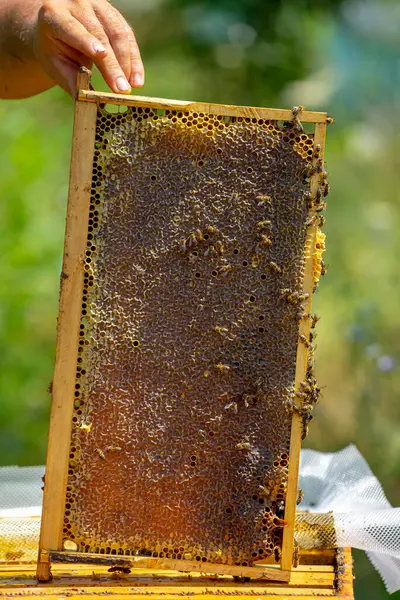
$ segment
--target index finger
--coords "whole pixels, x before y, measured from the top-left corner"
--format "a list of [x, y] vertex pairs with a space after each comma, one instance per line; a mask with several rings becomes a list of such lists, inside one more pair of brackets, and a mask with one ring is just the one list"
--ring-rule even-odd
[[105, 6], [101, 3], [93, 9], [107, 36], [115, 56], [131, 85], [135, 87], [140, 87], [144, 81], [144, 70], [137, 42], [133, 31], [127, 22], [119, 12], [109, 4]]

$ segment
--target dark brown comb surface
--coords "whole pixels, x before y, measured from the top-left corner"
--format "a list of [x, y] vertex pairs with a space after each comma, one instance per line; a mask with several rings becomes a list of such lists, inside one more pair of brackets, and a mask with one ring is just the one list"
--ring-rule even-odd
[[131, 108], [118, 115], [100, 107], [98, 115], [82, 311], [64, 536], [75, 541], [81, 551], [194, 559], [231, 564], [247, 564], [280, 551], [287, 479], [293, 390], [298, 340], [298, 298], [289, 302], [292, 292], [301, 293], [307, 216], [308, 169], [312, 161], [312, 137], [276, 122], [172, 111]]

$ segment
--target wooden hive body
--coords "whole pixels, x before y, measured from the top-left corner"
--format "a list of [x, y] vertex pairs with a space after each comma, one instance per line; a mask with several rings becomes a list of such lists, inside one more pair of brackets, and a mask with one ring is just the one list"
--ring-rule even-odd
[[[303, 133], [291, 111], [212, 105], [121, 96], [90, 91], [87, 75], [81, 72], [76, 110], [60, 307], [38, 575], [41, 580], [49, 577], [48, 556], [66, 561], [72, 549], [84, 557], [107, 555], [117, 562], [132, 556], [132, 564], [286, 580], [293, 562], [293, 538], [300, 443], [310, 413], [296, 404], [312, 402], [312, 348], [310, 341], [311, 295], [319, 277], [321, 235], [318, 227], [326, 114], [301, 112], [302, 121], [316, 123], [314, 134]], [[108, 112], [107, 104], [125, 107], [123, 112]], [[273, 562], [278, 568], [256, 566]]]

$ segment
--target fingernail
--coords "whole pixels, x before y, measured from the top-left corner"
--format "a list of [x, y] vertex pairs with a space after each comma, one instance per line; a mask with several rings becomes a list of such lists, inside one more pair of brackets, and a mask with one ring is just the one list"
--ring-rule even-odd
[[130, 86], [127, 80], [122, 76], [121, 76], [116, 79], [116, 85], [119, 91], [128, 91], [130, 88]]
[[95, 52], [96, 53], [101, 53], [105, 52], [105, 47], [99, 42], [94, 42], [93, 45], [93, 49]]
[[132, 79], [132, 84], [135, 86], [142, 86], [144, 82], [144, 78], [142, 74], [140, 73], [135, 73]]

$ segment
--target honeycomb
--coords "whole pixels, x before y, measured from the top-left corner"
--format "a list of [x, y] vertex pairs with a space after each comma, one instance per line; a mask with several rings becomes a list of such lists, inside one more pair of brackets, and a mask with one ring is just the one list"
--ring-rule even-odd
[[100, 104], [97, 118], [70, 456], [64, 519], [64, 545], [83, 552], [196, 560], [201, 562], [246, 565], [271, 556], [280, 561], [287, 481], [295, 373], [304, 268], [304, 252], [310, 209], [310, 175], [313, 158], [313, 136], [300, 131], [297, 122], [290, 123], [180, 111], [127, 107], [125, 112], [110, 113]]

